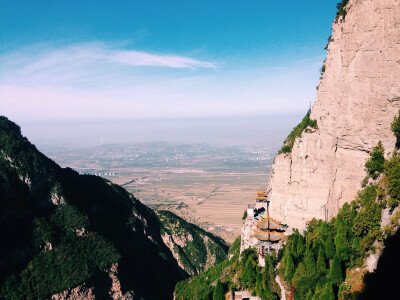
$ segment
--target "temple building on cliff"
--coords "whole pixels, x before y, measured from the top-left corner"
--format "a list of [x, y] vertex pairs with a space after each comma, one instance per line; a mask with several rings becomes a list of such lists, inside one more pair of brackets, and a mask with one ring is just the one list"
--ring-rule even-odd
[[259, 264], [263, 266], [265, 255], [271, 255], [273, 254], [278, 255], [281, 248], [282, 241], [285, 237], [284, 233], [287, 226], [277, 221], [270, 217], [269, 210], [269, 201], [267, 193], [263, 191], [258, 191], [256, 197], [256, 207], [260, 208], [253, 208], [252, 211], [247, 210], [254, 215], [250, 216], [255, 219], [254, 220], [255, 229], [253, 229], [253, 233], [251, 236], [259, 241], [257, 248], [259, 256]]

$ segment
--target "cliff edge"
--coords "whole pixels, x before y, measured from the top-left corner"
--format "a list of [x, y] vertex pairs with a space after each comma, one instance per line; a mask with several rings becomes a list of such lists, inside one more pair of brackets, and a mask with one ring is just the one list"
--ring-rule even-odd
[[393, 119], [400, 107], [400, 0], [350, 0], [345, 7], [346, 14], [338, 17], [333, 23], [327, 58], [322, 69], [323, 71], [317, 93], [316, 101], [312, 109], [310, 118], [317, 121], [318, 129], [303, 132], [301, 138], [296, 138], [291, 152], [277, 155], [271, 171], [271, 214], [291, 226], [304, 229], [307, 221], [314, 217], [326, 220], [337, 214], [338, 210], [344, 203], [354, 200], [362, 180], [365, 176], [365, 163], [372, 148], [381, 140], [387, 152], [392, 152], [396, 140], [390, 128]]

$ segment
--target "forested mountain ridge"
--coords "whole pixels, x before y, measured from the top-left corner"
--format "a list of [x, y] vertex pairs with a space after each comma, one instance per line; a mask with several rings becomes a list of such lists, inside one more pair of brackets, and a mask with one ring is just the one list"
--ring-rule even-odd
[[[168, 229], [168, 222], [160, 220], [156, 213], [136, 199], [122, 188], [100, 177], [88, 175], [81, 175], [69, 168], [62, 168], [42, 154], [22, 135], [19, 127], [5, 117], [0, 117], [0, 230], [3, 241], [0, 246], [0, 297], [5, 299], [38, 298], [48, 298], [56, 294], [55, 298], [65, 298], [70, 294], [78, 291], [81, 297], [150, 299], [161, 298], [170, 299], [176, 282], [188, 277], [188, 273], [196, 273], [197, 268], [202, 271], [207, 266], [198, 264], [189, 256], [184, 257], [195, 270], [182, 268], [178, 264], [180, 256], [175, 257], [168, 246], [176, 247], [175, 241], [167, 246], [163, 240], [163, 235]], [[211, 244], [218, 254], [215, 263], [224, 258], [226, 254], [226, 246], [222, 241], [214, 237]], [[169, 221], [176, 223], [181, 221], [177, 216], [170, 214]], [[201, 230], [192, 225], [197, 234], [202, 239]], [[209, 252], [209, 246], [201, 249]]]

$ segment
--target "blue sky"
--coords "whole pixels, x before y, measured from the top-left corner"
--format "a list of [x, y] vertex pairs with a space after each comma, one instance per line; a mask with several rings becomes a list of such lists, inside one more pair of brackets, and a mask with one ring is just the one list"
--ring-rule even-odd
[[168, 119], [248, 116], [255, 115], [302, 115], [307, 109], [308, 103], [315, 99], [315, 87], [318, 83], [319, 70], [326, 55], [324, 48], [331, 30], [331, 24], [336, 12], [336, 0], [286, 1], [101, 1], [0, 1], [0, 112], [18, 122], [32, 121], [129, 120], [160, 118]]

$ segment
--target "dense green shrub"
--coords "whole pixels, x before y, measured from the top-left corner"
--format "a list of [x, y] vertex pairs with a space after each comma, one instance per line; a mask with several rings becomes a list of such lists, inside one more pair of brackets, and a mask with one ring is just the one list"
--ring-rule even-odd
[[338, 285], [343, 282], [343, 275], [340, 257], [337, 255], [335, 255], [333, 259], [329, 273], [329, 278], [334, 284]]
[[300, 124], [296, 126], [288, 136], [285, 141], [284, 144], [280, 150], [279, 153], [289, 153], [291, 152], [296, 138], [301, 136], [303, 132], [303, 131], [307, 130], [308, 127], [316, 129], [318, 128], [316, 120], [312, 120], [310, 117], [310, 111], [308, 111], [308, 112]]
[[341, 2], [337, 3], [337, 6], [336, 21], [339, 17], [343, 17], [344, 20], [347, 14], [346, 5], [348, 4], [349, 0], [342, 0]]
[[400, 198], [400, 156], [396, 153], [394, 153], [390, 160], [386, 161], [385, 164], [385, 173], [387, 178], [389, 191], [390, 196], [395, 199], [399, 200]]
[[384, 170], [384, 165], [385, 161], [384, 154], [384, 148], [381, 141], [379, 141], [378, 146], [374, 147], [371, 153], [371, 158], [366, 162], [365, 166], [367, 169], [370, 176], [374, 179], [376, 179]]
[[281, 292], [278, 285], [274, 279], [275, 276], [274, 271], [276, 263], [276, 259], [268, 255], [265, 260], [265, 268], [260, 268], [257, 264], [258, 256], [253, 249], [245, 249], [240, 256], [240, 237], [238, 237], [232, 245], [229, 251], [232, 257], [216, 265], [205, 272], [193, 277], [189, 280], [179, 282], [176, 286], [174, 295], [176, 299], [204, 299], [211, 299], [215, 291], [219, 280], [224, 288], [224, 292], [231, 290], [239, 290], [246, 288], [263, 299], [269, 299], [273, 300], [278, 299], [277, 294]]
[[400, 147], [400, 109], [399, 111], [399, 115], [394, 117], [394, 119], [391, 125], [391, 128], [396, 138], [396, 148], [399, 149]]
[[[1, 290], [0, 294], [1, 298], [5, 299], [14, 298], [9, 293], [10, 289], [14, 290], [13, 294], [17, 295], [19, 299], [24, 298], [34, 299], [39, 298], [46, 298], [53, 294], [58, 293], [77, 285], [81, 283], [99, 271], [119, 260], [120, 256], [113, 246], [102, 237], [94, 233], [91, 233], [86, 236], [65, 236], [61, 239], [60, 244], [53, 249], [42, 252], [32, 260], [32, 262], [22, 271], [18, 277], [12, 276], [6, 283]], [[13, 286], [6, 286], [11, 283]]]
[[221, 282], [219, 281], [221, 280], [217, 280], [217, 283], [213, 293], [213, 300], [224, 300], [225, 298], [225, 293]]
[[323, 64], [320, 70], [321, 75], [325, 73], [326, 69], [326, 65], [324, 64]]

